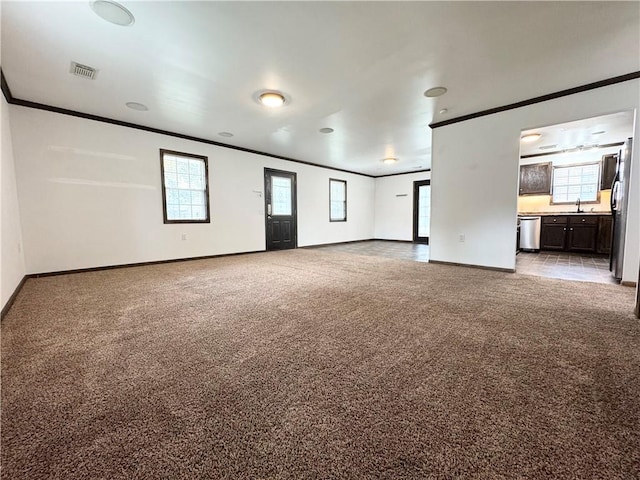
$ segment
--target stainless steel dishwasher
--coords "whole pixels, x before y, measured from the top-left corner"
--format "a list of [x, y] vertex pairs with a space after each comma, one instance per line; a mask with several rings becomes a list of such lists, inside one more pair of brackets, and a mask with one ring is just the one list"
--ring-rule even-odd
[[521, 251], [528, 252], [533, 252], [541, 250], [540, 248], [541, 216], [523, 216], [519, 218], [520, 222], [520, 242], [519, 246]]

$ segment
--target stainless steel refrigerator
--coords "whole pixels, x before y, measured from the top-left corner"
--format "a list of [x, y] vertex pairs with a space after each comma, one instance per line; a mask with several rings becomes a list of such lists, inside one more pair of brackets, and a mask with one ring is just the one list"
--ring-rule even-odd
[[619, 281], [622, 279], [622, 270], [624, 258], [624, 247], [628, 207], [629, 187], [632, 147], [632, 139], [628, 138], [618, 156], [616, 171], [612, 186], [611, 195], [611, 210], [613, 218], [613, 223], [612, 244], [610, 262], [610, 270], [615, 279]]

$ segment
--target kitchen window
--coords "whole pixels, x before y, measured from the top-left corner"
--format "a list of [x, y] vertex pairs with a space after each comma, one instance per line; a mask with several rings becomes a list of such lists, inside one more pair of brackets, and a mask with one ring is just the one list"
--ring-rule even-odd
[[584, 164], [565, 166], [553, 166], [552, 194], [552, 203], [574, 203], [579, 199], [581, 203], [592, 202], [598, 202], [599, 184], [600, 163], [592, 163], [588, 164]]
[[209, 208], [208, 173], [207, 158], [208, 157], [160, 149], [164, 223], [210, 223]]
[[346, 181], [333, 179], [329, 179], [330, 193], [330, 221], [334, 222], [347, 221], [347, 185]]

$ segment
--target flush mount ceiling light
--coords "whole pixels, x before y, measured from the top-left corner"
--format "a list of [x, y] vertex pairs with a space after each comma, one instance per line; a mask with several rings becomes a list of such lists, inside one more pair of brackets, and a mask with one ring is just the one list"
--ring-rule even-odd
[[285, 99], [284, 95], [279, 92], [275, 91], [267, 91], [265, 92], [261, 92], [258, 96], [258, 101], [263, 105], [270, 108], [275, 108], [282, 107], [285, 103]]
[[229, 138], [234, 136], [234, 134], [230, 132], [228, 132], [222, 131], [224, 132], [219, 132], [218, 135], [222, 137], [226, 137]]
[[528, 134], [521, 137], [521, 141], [524, 142], [529, 143], [537, 141], [541, 136], [542, 135], [538, 133], [534, 133], [532, 134]]
[[134, 24], [135, 19], [132, 13], [126, 8], [117, 2], [109, 0], [95, 0], [90, 3], [92, 10], [103, 19], [116, 25], [123, 26], [129, 26]]
[[442, 108], [444, 109], [440, 109], [439, 112], [441, 114], [445, 114], [449, 111], [448, 110], [447, 108]]
[[600, 135], [606, 133], [606, 131], [602, 130], [600, 131], [592, 132], [592, 135]]
[[388, 164], [393, 164], [397, 162], [398, 160], [398, 159], [393, 157], [389, 157], [384, 159], [383, 158], [383, 163]]
[[436, 87], [428, 89], [424, 92], [424, 96], [431, 98], [436, 97], [438, 97], [444, 95], [447, 91], [448, 90], [444, 87]]
[[328, 134], [334, 132], [334, 129], [329, 127], [326, 127], [319, 129], [320, 134], [321, 133]]
[[139, 111], [148, 111], [148, 107], [146, 105], [136, 102], [127, 102], [126, 105], [128, 108]]

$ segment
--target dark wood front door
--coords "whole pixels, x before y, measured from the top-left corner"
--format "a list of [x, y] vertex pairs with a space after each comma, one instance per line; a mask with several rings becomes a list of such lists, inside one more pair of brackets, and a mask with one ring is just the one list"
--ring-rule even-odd
[[414, 181], [414, 188], [413, 201], [414, 205], [413, 212], [413, 242], [429, 244], [430, 214], [430, 180], [424, 180], [422, 181]]
[[296, 173], [270, 169], [265, 169], [265, 214], [266, 236], [266, 251], [297, 248], [297, 213], [296, 190]]

